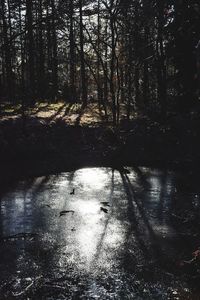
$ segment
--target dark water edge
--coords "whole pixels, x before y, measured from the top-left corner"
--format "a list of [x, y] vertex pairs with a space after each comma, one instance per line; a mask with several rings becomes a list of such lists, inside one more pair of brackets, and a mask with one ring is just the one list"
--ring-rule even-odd
[[83, 153], [82, 155], [76, 156], [66, 154], [66, 158], [60, 157], [52, 159], [46, 158], [41, 160], [36, 158], [30, 159], [9, 160], [5, 155], [5, 160], [1, 160], [0, 165], [0, 194], [8, 189], [16, 183], [16, 181], [29, 178], [58, 174], [62, 172], [67, 172], [74, 171], [81, 168], [92, 167], [108, 167], [116, 169], [126, 166], [158, 168], [162, 170], [174, 171], [184, 174], [189, 178], [188, 185], [194, 186], [198, 184], [200, 161], [195, 158], [191, 161], [187, 161], [185, 160], [181, 161], [177, 159], [173, 161], [156, 159], [155, 161], [146, 156], [146, 158], [139, 159], [134, 156], [132, 157], [125, 157], [118, 160], [114, 159], [112, 154], [107, 157], [102, 158], [100, 154], [87, 154]]
[[200, 165], [200, 122], [198, 117], [175, 116], [163, 121], [154, 121], [143, 118], [134, 120], [130, 122], [122, 124], [117, 128], [113, 128], [102, 124], [98, 126], [69, 126], [62, 120], [58, 120], [50, 124], [46, 121], [38, 118], [28, 118], [25, 130], [21, 123], [21, 119], [12, 120], [1, 122], [0, 127], [0, 183], [4, 184], [13, 178], [24, 178], [27, 176], [37, 176], [56, 173], [73, 170], [83, 167], [92, 166], [105, 166], [117, 168], [123, 165], [136, 166], [147, 166], [178, 170], [190, 172], [197, 172]]

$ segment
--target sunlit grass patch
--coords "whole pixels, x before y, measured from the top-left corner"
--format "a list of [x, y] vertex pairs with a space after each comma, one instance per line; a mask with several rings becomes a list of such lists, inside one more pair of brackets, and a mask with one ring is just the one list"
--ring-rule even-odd
[[[83, 106], [81, 102], [71, 103], [67, 103], [61, 100], [61, 101], [54, 103], [50, 103], [46, 101], [37, 101], [33, 107], [24, 106], [26, 116], [32, 118], [39, 118], [48, 124], [56, 121], [61, 120], [67, 124], [71, 125], [92, 126], [97, 126], [101, 124], [105, 124], [108, 126], [112, 124], [112, 109], [110, 105], [107, 105], [107, 116], [106, 114], [103, 105], [99, 105], [98, 103], [90, 103], [89, 102], [87, 106]], [[14, 105], [9, 103], [5, 103], [1, 105], [2, 109], [2, 116], [1, 120], [7, 118], [5, 119], [10, 119], [22, 116], [22, 105], [18, 104]], [[121, 105], [120, 110], [120, 116], [119, 120], [123, 120], [126, 119], [126, 107], [123, 105]]]
[[21, 108], [21, 104], [17, 104], [3, 103], [1, 106], [2, 113], [10, 114], [14, 114], [20, 110]]
[[80, 103], [74, 103], [72, 106], [70, 111], [74, 113], [78, 113], [81, 109], [82, 108], [82, 104]]
[[63, 101], [61, 102], [62, 101], [55, 103], [50, 103], [48, 106], [48, 108], [53, 110], [57, 110], [62, 107], [65, 103]]

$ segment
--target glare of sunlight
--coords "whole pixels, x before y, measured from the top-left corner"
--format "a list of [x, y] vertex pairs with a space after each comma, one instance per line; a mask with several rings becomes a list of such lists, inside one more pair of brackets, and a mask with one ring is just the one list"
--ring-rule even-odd
[[103, 230], [102, 226], [103, 225], [99, 223], [100, 215], [99, 218], [97, 214], [90, 214], [90, 215], [80, 228], [77, 235], [77, 239], [81, 256], [85, 258], [88, 264], [91, 262], [95, 254], [96, 248], [98, 243], [99, 237], [100, 232]]
[[76, 174], [78, 180], [84, 185], [90, 186], [93, 188], [97, 189], [101, 189], [105, 186], [107, 179], [108, 181], [109, 176], [104, 169], [94, 168], [87, 168], [85, 169], [79, 170]]
[[92, 201], [80, 200], [76, 202], [75, 205], [77, 207], [76, 210], [77, 210], [82, 214], [84, 215], [89, 214], [94, 214], [98, 213], [99, 209], [99, 204], [94, 200]]
[[77, 240], [79, 247], [79, 252], [81, 257], [86, 260], [88, 268], [91, 264], [93, 262], [95, 257], [100, 255], [104, 260], [104, 268], [106, 269], [110, 268], [110, 265], [112, 261], [112, 256], [115, 252], [116, 247], [120, 247], [123, 243], [124, 237], [124, 226], [114, 218], [107, 219], [109, 215], [102, 214], [100, 210], [99, 203], [95, 199], [89, 201], [85, 200], [81, 200], [77, 201], [76, 206], [76, 210], [80, 217], [82, 226], [77, 231]]
[[161, 185], [160, 178], [159, 178], [155, 176], [154, 176], [149, 180], [151, 181], [152, 189], [153, 192], [160, 192], [161, 188]]
[[104, 223], [100, 222], [102, 216], [99, 205], [98, 201], [95, 201], [95, 199], [91, 200], [85, 200], [78, 200], [75, 205], [75, 209], [81, 220], [81, 226], [77, 231], [77, 239], [79, 250], [80, 255], [86, 260], [89, 265], [93, 258], [95, 254], [96, 248], [99, 240], [99, 236], [102, 231], [104, 227]]
[[123, 243], [125, 232], [124, 226], [118, 221], [116, 219], [115, 222], [111, 223], [107, 231], [107, 237], [106, 241], [108, 245], [109, 246], [116, 247], [117, 245], [119, 246]]
[[19, 215], [23, 215], [25, 212], [26, 205], [27, 205], [29, 201], [30, 204], [30, 199], [26, 197], [25, 199], [21, 196], [16, 195], [16, 197], [14, 199], [13, 203], [15, 207], [15, 209], [13, 211], [14, 216], [16, 219]]

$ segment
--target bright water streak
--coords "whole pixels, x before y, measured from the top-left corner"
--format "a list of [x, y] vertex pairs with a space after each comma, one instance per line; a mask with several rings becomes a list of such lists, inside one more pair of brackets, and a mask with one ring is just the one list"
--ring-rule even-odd
[[[177, 179], [174, 173], [143, 168], [129, 168], [128, 173], [106, 168], [88, 168], [58, 175], [42, 177], [18, 183], [16, 188], [4, 195], [1, 200], [0, 223], [1, 244], [0, 248], [1, 286], [1, 294], [10, 299], [11, 296], [18, 297], [28, 295], [35, 299], [45, 298], [46, 299], [68, 299], [133, 299], [168, 299], [172, 294], [181, 295], [189, 293], [187, 285], [169, 277], [169, 269], [163, 270], [162, 262], [167, 265], [174, 265], [174, 257], [178, 255], [184, 238], [182, 228], [178, 230], [171, 221], [171, 216], [174, 211], [174, 202], [176, 197]], [[190, 201], [199, 195], [188, 193], [185, 197]], [[69, 211], [61, 216], [60, 211]]]

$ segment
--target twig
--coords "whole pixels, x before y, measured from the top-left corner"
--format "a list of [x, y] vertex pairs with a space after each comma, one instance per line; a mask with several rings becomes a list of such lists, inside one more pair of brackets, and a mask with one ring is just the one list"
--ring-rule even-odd
[[13, 293], [13, 296], [16, 297], [23, 295], [26, 291], [27, 293], [27, 291], [34, 283], [35, 282], [31, 282], [24, 290], [19, 293]]

